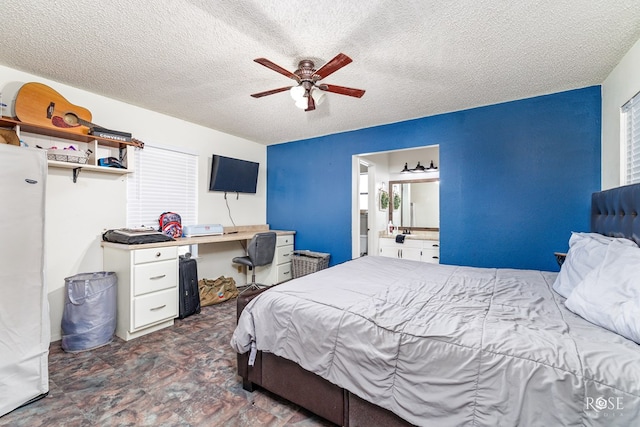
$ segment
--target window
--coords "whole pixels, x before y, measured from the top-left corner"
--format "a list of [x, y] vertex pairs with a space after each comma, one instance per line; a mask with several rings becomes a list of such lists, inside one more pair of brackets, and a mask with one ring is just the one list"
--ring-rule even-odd
[[197, 224], [198, 198], [197, 178], [198, 174], [198, 156], [173, 149], [156, 147], [145, 144], [144, 149], [136, 151], [135, 160], [135, 172], [128, 176], [127, 189], [127, 227], [133, 228], [143, 226], [158, 227], [158, 218], [163, 212], [170, 211], [180, 214], [183, 226]]
[[621, 135], [625, 143], [623, 149], [625, 154], [625, 159], [622, 163], [624, 170], [623, 176], [625, 184], [640, 183], [640, 93], [638, 93], [628, 102], [622, 108], [622, 124]]

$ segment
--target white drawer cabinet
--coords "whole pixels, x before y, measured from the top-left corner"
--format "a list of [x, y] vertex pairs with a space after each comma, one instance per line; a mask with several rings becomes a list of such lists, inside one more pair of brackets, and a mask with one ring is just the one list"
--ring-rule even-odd
[[162, 291], [156, 292], [138, 297], [133, 299], [133, 305], [132, 330], [136, 330], [165, 321], [169, 318], [173, 319], [178, 315], [176, 309], [178, 301], [178, 293], [173, 289], [167, 289]]
[[135, 338], [168, 326], [173, 324], [174, 318], [178, 316], [178, 251], [176, 246], [157, 248], [126, 250], [109, 247], [104, 247], [104, 270], [116, 272], [118, 279], [118, 307], [116, 335], [125, 340]]
[[405, 238], [404, 243], [397, 243], [394, 238], [381, 237], [379, 240], [379, 255], [388, 257], [434, 263], [439, 263], [439, 241], [433, 240], [411, 239]]
[[[274, 258], [272, 264], [256, 268], [256, 283], [270, 286], [292, 279], [291, 261], [294, 245], [294, 234], [277, 235]], [[251, 283], [252, 271], [247, 269], [247, 283]]]
[[424, 240], [423, 242], [422, 257], [421, 261], [432, 263], [439, 264], [439, 248], [440, 246], [439, 241], [433, 240]]
[[136, 264], [134, 269], [133, 292], [134, 297], [161, 290], [175, 287], [175, 279], [173, 275], [175, 267], [175, 260], [167, 260], [165, 261], [152, 262], [144, 264]]

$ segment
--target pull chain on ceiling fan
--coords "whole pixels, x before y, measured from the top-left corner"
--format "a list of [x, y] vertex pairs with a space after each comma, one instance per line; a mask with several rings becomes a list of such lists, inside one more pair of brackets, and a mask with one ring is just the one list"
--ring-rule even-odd
[[319, 91], [330, 92], [359, 98], [364, 95], [365, 90], [327, 84], [323, 84], [317, 83], [322, 79], [332, 74], [353, 61], [346, 54], [340, 53], [335, 57], [317, 70], [316, 69], [313, 61], [306, 59], [299, 62], [298, 68], [295, 72], [291, 72], [265, 58], [258, 58], [253, 61], [296, 81], [298, 84], [295, 86], [288, 86], [253, 94], [250, 96], [257, 98], [282, 92], [289, 90], [298, 107], [306, 111], [310, 111], [315, 109], [316, 104], [320, 104], [325, 94]]

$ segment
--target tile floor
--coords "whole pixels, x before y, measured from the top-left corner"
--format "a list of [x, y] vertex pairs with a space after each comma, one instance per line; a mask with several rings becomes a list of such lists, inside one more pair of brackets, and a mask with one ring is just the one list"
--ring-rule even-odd
[[235, 299], [220, 304], [204, 307], [201, 313], [176, 322], [174, 326], [127, 342], [117, 338], [110, 344], [94, 350], [73, 354], [65, 353], [58, 342], [51, 343], [49, 361], [50, 391], [47, 397], [0, 417], [0, 426], [66, 426], [273, 426], [326, 427], [334, 425], [261, 389], [252, 393], [244, 391], [236, 374], [236, 355], [229, 343], [235, 324]]

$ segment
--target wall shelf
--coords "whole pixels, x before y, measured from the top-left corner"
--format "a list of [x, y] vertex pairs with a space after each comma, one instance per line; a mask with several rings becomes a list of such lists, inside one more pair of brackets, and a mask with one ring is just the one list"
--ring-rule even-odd
[[[91, 154], [86, 163], [78, 163], [52, 160], [48, 160], [48, 166], [54, 168], [71, 169], [73, 172], [73, 182], [75, 183], [79, 174], [82, 169], [103, 173], [121, 175], [127, 174], [133, 172], [133, 162], [134, 148], [141, 145], [138, 141], [127, 142], [123, 142], [95, 136], [37, 125], [25, 123], [8, 117], [2, 117], [0, 120], [0, 127], [11, 128], [15, 130], [20, 138], [23, 133], [44, 136], [61, 139], [71, 142], [84, 143], [91, 152]], [[127, 167], [126, 169], [98, 166], [98, 157], [105, 157], [97, 155], [99, 149], [104, 148], [118, 152], [111, 157], [116, 157]]]
[[0, 127], [14, 127], [18, 126], [24, 132], [37, 134], [81, 142], [90, 143], [88, 142], [96, 141], [101, 145], [116, 147], [123, 145], [138, 146], [138, 142], [123, 142], [91, 135], [77, 133], [49, 127], [25, 123], [15, 119], [8, 118], [3, 116], [0, 120]]

